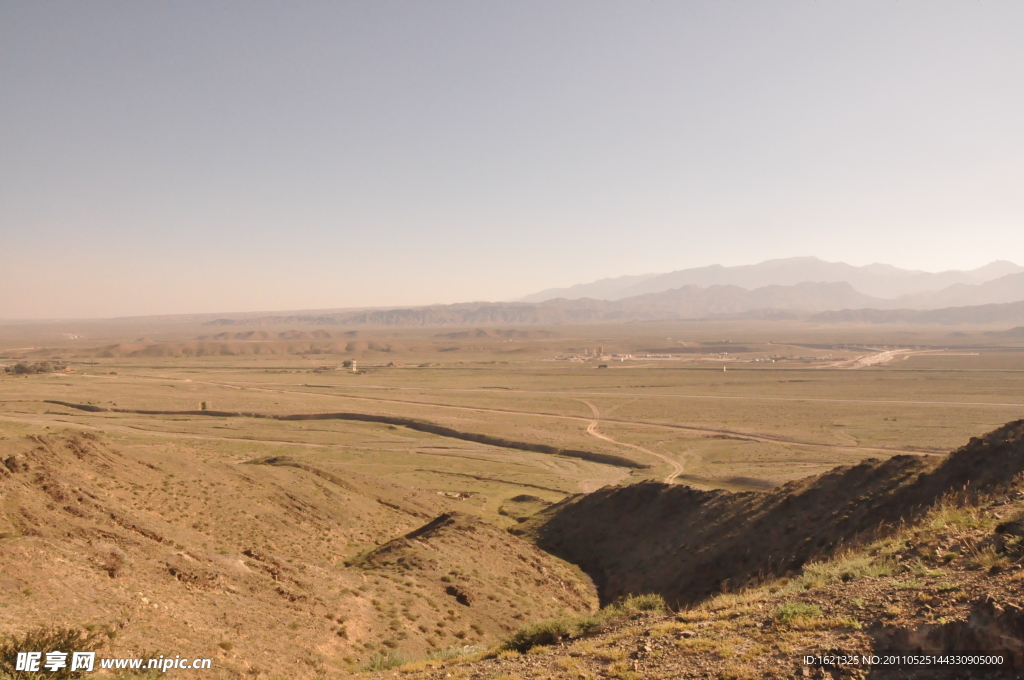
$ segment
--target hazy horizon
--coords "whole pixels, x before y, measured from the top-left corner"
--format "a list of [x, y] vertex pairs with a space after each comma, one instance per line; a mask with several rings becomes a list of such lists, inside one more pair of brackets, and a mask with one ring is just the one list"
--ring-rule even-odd
[[[464, 303], [534, 303], [538, 300], [525, 300], [521, 298], [531, 298], [530, 293], [503, 300], [488, 300], [480, 298], [470, 298], [445, 302], [414, 304], [394, 304], [351, 306], [274, 308], [230, 309], [173, 312], [130, 315], [79, 317], [48, 317], [42, 316], [17, 318], [13, 317], [0, 317], [0, 322], [47, 321], [106, 320], [124, 318], [139, 318], [171, 316], [202, 316], [262, 314], [351, 311], [365, 309], [411, 308]], [[585, 287], [589, 284], [623, 278], [635, 277], [644, 275], [625, 274], [625, 275], [604, 277], [591, 281], [579, 281], [572, 285]], [[822, 260], [813, 256], [796, 256], [792, 258], [782, 258], [753, 263], [748, 265], [767, 264], [789, 260], [810, 259]], [[927, 272], [923, 270], [904, 270], [905, 273], [916, 274], [947, 273], [951, 271], [965, 271], [963, 270], [945, 270], [941, 272]], [[751, 290], [761, 287], [733, 283], [732, 285]], [[885, 263], [869, 263], [869, 266], [892, 267]], [[644, 274], [655, 276], [672, 272], [649, 272]], [[882, 299], [897, 299], [901, 296], [886, 295]], [[997, 260], [987, 264], [1006, 263], [1006, 260]], [[561, 290], [556, 287], [544, 290]], [[609, 299], [602, 296], [596, 296], [600, 299]], [[578, 299], [578, 295], [568, 299]], [[618, 295], [611, 299], [621, 299]], [[715, 264], [706, 266], [722, 266]], [[707, 287], [702, 284], [697, 287]], [[531, 291], [536, 293], [541, 291]]]
[[675, 4], [555, 3], [249, 3], [242, 5], [7, 2], [0, 15], [0, 318], [76, 318], [393, 306], [514, 299], [534, 292], [607, 278], [808, 255], [859, 266], [877, 262], [923, 271], [970, 270], [996, 260], [1024, 261], [1023, 91], [1024, 47], [1018, 37], [1024, 6], [1008, 2], [968, 5], [950, 2], [742, 5], [703, 2]]

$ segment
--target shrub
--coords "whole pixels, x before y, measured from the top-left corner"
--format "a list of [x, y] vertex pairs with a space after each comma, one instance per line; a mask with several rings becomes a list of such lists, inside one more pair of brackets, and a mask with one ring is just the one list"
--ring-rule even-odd
[[640, 612], [653, 612], [662, 613], [667, 610], [667, 606], [662, 596], [658, 594], [644, 594], [642, 595], [630, 595], [614, 603], [608, 608], [615, 612], [628, 615]]
[[[102, 633], [96, 631], [86, 632], [78, 629], [44, 626], [26, 632], [22, 637], [13, 636], [0, 640], [0, 676], [19, 680], [36, 677], [45, 674], [46, 678], [58, 680], [83, 677], [83, 671], [70, 672], [70, 659], [73, 652], [94, 652], [102, 646]], [[47, 652], [60, 651], [68, 654], [68, 666], [56, 672], [30, 673], [16, 670], [17, 652], [39, 651], [43, 653], [43, 663]]]
[[1005, 569], [1011, 564], [1011, 560], [1005, 555], [1001, 554], [992, 546], [987, 546], [979, 550], [972, 551], [970, 562], [973, 566], [994, 572]]
[[608, 622], [634, 615], [641, 612], [663, 612], [668, 609], [662, 596], [656, 594], [628, 595], [604, 608], [595, 615], [587, 615], [571, 618], [561, 618], [538, 622], [522, 627], [503, 645], [504, 649], [525, 652], [534, 647], [552, 645], [569, 638], [593, 635], [601, 631]]
[[47, 361], [29, 364], [24, 362], [20, 362], [13, 366], [8, 366], [4, 368], [5, 372], [20, 375], [32, 374], [49, 373], [58, 370], [62, 370], [62, 366], [55, 366]]
[[572, 636], [577, 631], [577, 627], [572, 619], [555, 619], [527, 625], [519, 629], [505, 644], [505, 648], [520, 652], [525, 652], [535, 646], [552, 645]]
[[404, 657], [395, 652], [388, 651], [384, 653], [374, 653], [362, 668], [365, 671], [374, 671], [389, 670], [403, 665], [408, 662]]

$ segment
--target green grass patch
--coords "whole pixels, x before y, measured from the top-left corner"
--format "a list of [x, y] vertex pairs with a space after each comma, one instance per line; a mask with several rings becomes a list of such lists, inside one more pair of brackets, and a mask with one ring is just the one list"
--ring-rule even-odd
[[668, 610], [662, 596], [654, 594], [628, 596], [604, 608], [595, 614], [546, 620], [530, 624], [521, 628], [508, 640], [502, 645], [504, 649], [525, 652], [534, 647], [552, 645], [567, 639], [596, 634], [602, 630], [608, 623], [635, 615], [642, 612], [661, 613]]
[[822, 615], [822, 611], [820, 607], [816, 605], [799, 602], [788, 602], [777, 607], [775, 614], [775, 618], [782, 623], [787, 624], [791, 624], [801, 619], [808, 619], [820, 617]]
[[893, 584], [896, 589], [905, 590], [918, 590], [926, 586], [923, 581], [916, 579], [911, 579], [909, 580], [896, 582]]

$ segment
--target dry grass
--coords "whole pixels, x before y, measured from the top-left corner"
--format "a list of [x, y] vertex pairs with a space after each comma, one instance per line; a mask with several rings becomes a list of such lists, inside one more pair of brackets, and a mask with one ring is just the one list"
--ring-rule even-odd
[[602, 609], [597, 614], [570, 618], [561, 618], [533, 623], [523, 627], [504, 643], [504, 648], [521, 652], [527, 652], [536, 647], [550, 645], [569, 639], [597, 634], [613, 623], [641, 612], [661, 613], [667, 610], [664, 600], [660, 595], [646, 594], [629, 596]]
[[[17, 653], [27, 651], [39, 651], [44, 653], [55, 650], [67, 653], [70, 660], [72, 653], [94, 651], [102, 647], [106, 641], [103, 632], [96, 630], [91, 631], [74, 628], [65, 628], [51, 625], [38, 627], [19, 635], [9, 636], [0, 640], [0, 677], [8, 677], [14, 680], [21, 680], [38, 676], [40, 674], [16, 670]], [[61, 680], [86, 676], [84, 671], [71, 671], [69, 661], [65, 668], [52, 672], [47, 670], [41, 671], [46, 677]]]
[[[87, 356], [81, 342], [47, 351], [74, 367], [75, 373], [0, 377], [0, 451], [11, 456], [26, 434], [98, 432], [122, 455], [107, 465], [153, 465], [153, 470], [73, 480], [148, 531], [159, 529], [152, 555], [127, 554], [66, 542], [46, 558], [67, 560], [68, 573], [94, 575], [74, 586], [86, 594], [84, 607], [94, 621], [107, 622], [90, 602], [105, 599], [126, 611], [143, 606], [137, 592], [149, 592], [146, 612], [178, 639], [190, 639], [227, 659], [250, 653], [264, 641], [288, 639], [287, 668], [319, 673], [307, 650], [332, 649], [325, 675], [350, 672], [374, 658], [419, 658], [458, 642], [495, 645], [502, 633], [458, 607], [458, 620], [447, 619], [448, 595], [431, 592], [416, 578], [354, 575], [341, 563], [422, 525], [426, 518], [381, 504], [369, 493], [366, 504], [328, 480], [303, 470], [244, 465], [252, 459], [287, 455], [338, 477], [375, 480], [375, 490], [394, 484], [388, 504], [417, 493], [426, 517], [453, 506], [506, 528], [518, 525], [517, 519], [581, 491], [667, 475], [668, 465], [624, 444], [643, 447], [682, 461], [699, 484], [740, 490], [754, 488], [733, 477], [777, 483], [888, 453], [856, 447], [918, 446], [946, 450], [1019, 414], [1019, 408], [976, 403], [1017, 403], [1020, 394], [1014, 371], [1024, 366], [1024, 353], [1011, 348], [979, 357], [923, 357], [866, 371], [838, 371], [792, 359], [768, 365], [738, 364], [724, 374], [699, 361], [612, 366], [607, 370], [543, 361], [555, 353], [602, 344], [614, 352], [663, 346], [667, 337], [692, 343], [732, 340], [759, 354], [818, 355], [839, 351], [799, 347], [806, 344], [899, 343], [881, 328], [815, 330], [799, 325], [708, 323], [553, 328], [551, 338], [456, 340], [439, 337], [452, 329], [358, 331], [365, 348], [342, 355], [278, 354], [226, 356]], [[275, 414], [347, 411], [421, 419], [466, 432], [634, 457], [652, 468], [634, 471], [531, 451], [507, 449], [376, 423], [298, 421], [77, 411], [44, 402], [45, 398], [112, 408], [174, 410], [218, 409]], [[806, 565], [801, 576], [720, 596], [680, 616], [694, 624], [728, 612], [752, 617], [756, 606], [772, 596], [793, 599], [810, 589], [867, 577], [894, 576], [899, 539], [871, 555], [851, 553], [829, 563]], [[49, 575], [30, 566], [0, 564], [5, 573], [23, 569], [24, 588], [0, 593], [0, 605], [40, 622], [62, 611], [61, 592], [48, 592]], [[259, 603], [227, 611], [242, 629], [223, 650], [218, 608], [252, 593], [230, 571], [248, 563], [253, 573], [281, 578]], [[992, 517], [951, 504], [925, 528], [935, 535], [991, 529]], [[55, 334], [25, 326], [0, 326], [0, 348], [53, 346]], [[176, 553], [192, 554], [219, 566], [207, 574], [182, 556], [175, 579], [154, 581], [144, 571]], [[30, 543], [37, 528], [10, 512], [0, 516], [1, 540]], [[518, 598], [515, 583], [488, 594], [523, 611], [523, 622], [554, 615]], [[984, 545], [949, 560], [999, 570], [1006, 559]], [[720, 429], [812, 442], [813, 446], [710, 437]], [[212, 329], [199, 326], [161, 329], [168, 342], [191, 341]], [[152, 331], [113, 325], [102, 328], [102, 336], [132, 341]], [[367, 372], [313, 372], [317, 366], [353, 358]], [[929, 579], [936, 566], [923, 558], [899, 579]], [[946, 334], [924, 329], [914, 343], [950, 343]], [[602, 415], [598, 431], [621, 444], [590, 435], [591, 407]], [[197, 612], [197, 634], [182, 625], [185, 612]], [[0, 364], [51, 359], [12, 354]], [[239, 591], [210, 604], [227, 584]], [[131, 628], [117, 633], [130, 642], [138, 632]], [[986, 371], [936, 371], [932, 368], [979, 368]], [[392, 352], [370, 349], [372, 343], [391, 344]], [[243, 553], [263, 545], [261, 560]], [[816, 625], [839, 625], [823, 615]], [[53, 504], [59, 517], [68, 501]], [[526, 494], [541, 501], [512, 501]], [[389, 360], [408, 368], [386, 368]]]

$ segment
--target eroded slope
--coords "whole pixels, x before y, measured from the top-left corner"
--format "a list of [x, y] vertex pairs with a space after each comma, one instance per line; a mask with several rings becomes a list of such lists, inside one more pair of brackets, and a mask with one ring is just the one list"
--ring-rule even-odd
[[[596, 591], [586, 578], [575, 568], [475, 516], [459, 512], [451, 512], [440, 516], [431, 522], [354, 560], [352, 564], [370, 573], [389, 573], [395, 578], [412, 578], [446, 594], [448, 605], [458, 604], [457, 611], [474, 610], [474, 617], [487, 635], [503, 638], [526, 621], [588, 612], [597, 608]], [[442, 625], [429, 631], [432, 636], [442, 638], [450, 632]]]
[[797, 570], [809, 560], [825, 558], [900, 522], [912, 522], [946, 494], [963, 491], [985, 491], [1007, 482], [1024, 469], [1024, 421], [1016, 421], [971, 442], [946, 458], [897, 456], [886, 461], [868, 460], [856, 466], [838, 468], [821, 476], [792, 482], [769, 492], [730, 493], [651, 483], [606, 488], [592, 494], [574, 497], [541, 513], [523, 531], [530, 533], [541, 547], [583, 568], [595, 581], [606, 603], [629, 593], [661, 593], [671, 605], [685, 605], [764, 576], [781, 575]]
[[[353, 672], [374, 654], [391, 650], [414, 655], [454, 645], [491, 644], [520, 622], [516, 615], [546, 616], [587, 611], [596, 599], [583, 579], [530, 544], [478, 521], [458, 516], [457, 526], [473, 529], [442, 530], [415, 545], [436, 547], [432, 569], [394, 569], [376, 562], [384, 553], [372, 553], [366, 568], [346, 565], [347, 558], [413, 530], [457, 506], [457, 501], [331, 467], [288, 458], [250, 460], [220, 457], [179, 445], [117, 447], [102, 435], [72, 432], [0, 442], [0, 634], [18, 634], [47, 623], [107, 631], [109, 655], [172, 654], [213, 657], [222, 676], [264, 673], [288, 678]], [[514, 574], [502, 600], [488, 601], [489, 590], [511, 558], [538, 576], [519, 585]], [[448, 592], [453, 571], [475, 560], [480, 564], [456, 582], [474, 594], [470, 607]]]

